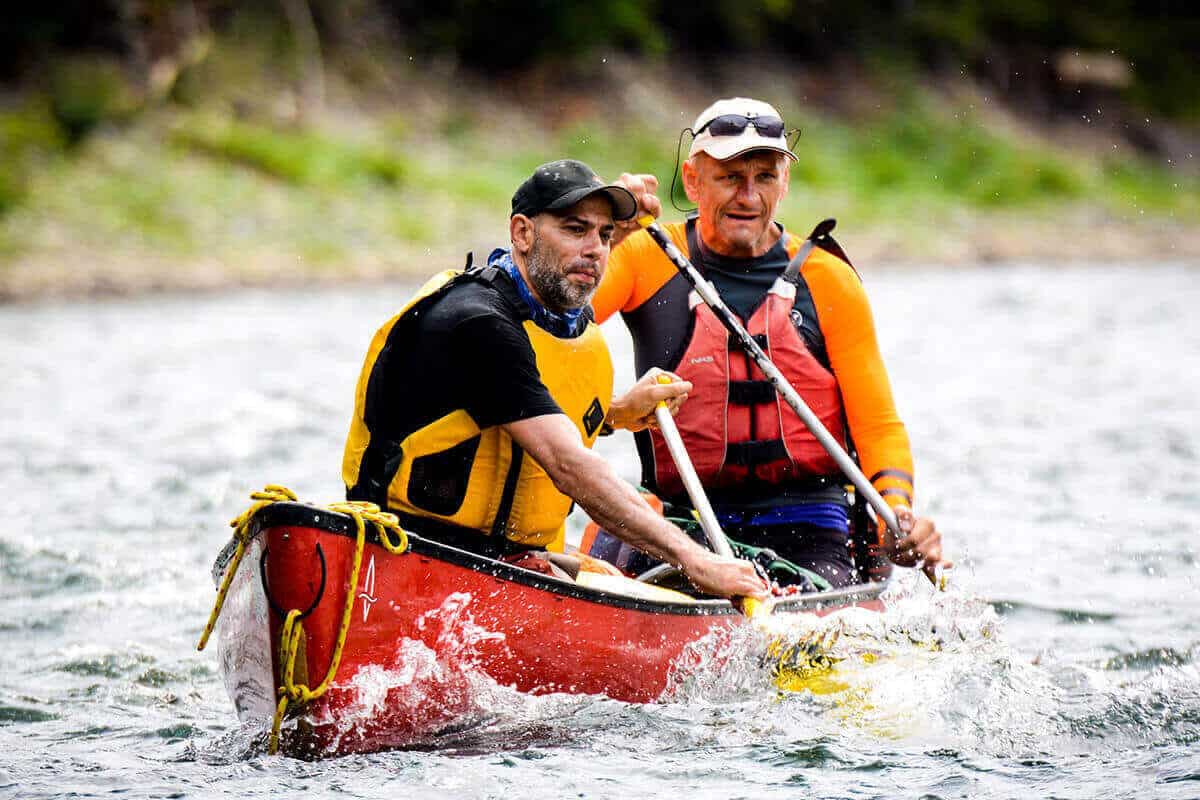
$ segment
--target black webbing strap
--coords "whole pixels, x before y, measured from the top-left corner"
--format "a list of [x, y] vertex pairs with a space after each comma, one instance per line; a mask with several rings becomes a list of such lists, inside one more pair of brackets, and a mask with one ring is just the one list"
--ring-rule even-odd
[[827, 238], [836, 225], [836, 219], [828, 218], [818, 224], [789, 263], [782, 276], [785, 281], [796, 284], [801, 268], [813, 249], [821, 239]]
[[697, 229], [698, 211], [686, 216], [685, 223], [685, 235], [688, 248], [688, 253], [686, 254], [696, 268], [703, 273], [703, 259], [701, 258], [703, 250]]
[[804, 242], [790, 262], [781, 277], [786, 281], [793, 284], [797, 283], [800, 270], [802, 266], [815, 246], [816, 245], [811, 238]]
[[500, 501], [492, 527], [491, 534], [494, 537], [505, 539], [523, 459], [523, 450], [514, 439], [512, 444], [510, 465], [505, 480]]
[[347, 488], [346, 500], [372, 502], [387, 511], [388, 505], [387, 491], [401, 464], [402, 458], [402, 451], [398, 443], [392, 440], [372, 437], [360, 460], [358, 479], [355, 485]]
[[774, 403], [776, 399], [776, 391], [774, 387], [769, 381], [747, 380], [729, 381], [729, 400], [731, 404], [748, 406]]
[[742, 466], [752, 466], [782, 460], [786, 460], [790, 457], [781, 439], [755, 440], [743, 442], [726, 444], [726, 464]]

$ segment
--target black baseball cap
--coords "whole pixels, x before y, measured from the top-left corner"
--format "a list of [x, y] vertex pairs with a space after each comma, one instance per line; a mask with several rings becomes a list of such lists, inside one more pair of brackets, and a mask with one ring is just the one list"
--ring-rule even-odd
[[603, 192], [612, 203], [614, 220], [628, 220], [636, 214], [637, 202], [633, 194], [620, 184], [605, 184], [589, 166], [577, 160], [563, 159], [543, 164], [535, 169], [532, 175], [519, 186], [513, 196], [511, 215], [520, 214], [531, 217], [546, 211], [557, 211], [573, 206], [592, 194]]

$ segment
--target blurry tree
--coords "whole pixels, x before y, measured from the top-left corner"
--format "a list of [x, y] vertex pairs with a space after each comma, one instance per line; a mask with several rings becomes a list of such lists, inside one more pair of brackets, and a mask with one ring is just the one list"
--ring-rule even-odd
[[508, 69], [527, 66], [546, 58], [560, 59], [577, 55], [599, 46], [617, 47], [642, 52], [661, 52], [665, 40], [655, 15], [659, 7], [657, 0], [528, 0], [524, 2], [485, 0], [447, 0], [432, 4], [424, 0], [378, 0], [382, 9], [396, 18], [405, 34], [408, 46], [416, 51], [428, 53], [449, 52], [471, 66], [492, 69]]
[[[350, 13], [395, 24], [409, 52], [449, 54], [468, 67], [492, 71], [518, 69], [548, 60], [563, 61], [603, 47], [641, 54], [704, 55], [758, 52], [820, 66], [836, 59], [904, 58], [931, 68], [964, 67], [1005, 91], [1061, 91], [1060, 57], [1065, 53], [1092, 59], [1105, 56], [1131, 67], [1127, 86], [1118, 87], [1128, 98], [1160, 111], [1200, 116], [1200, 95], [1192, 85], [1200, 67], [1200, 4], [1192, 0], [1097, 0], [1086, 3], [1063, 3], [1056, 0], [806, 0], [691, 0], [683, 5], [660, 0], [380, 0], [60, 0], [56, 3], [20, 3], [6, 10], [5, 24], [0, 29], [0, 80], [37, 76], [48, 58], [63, 51], [96, 50], [141, 64], [147, 86], [169, 83], [170, 65], [152, 69], [158, 53], [170, 52], [179, 64], [202, 53], [206, 34], [247, 9], [276, 21], [300, 56], [302, 81], [314, 98], [321, 95], [321, 56], [339, 48]], [[1063, 93], [1083, 97], [1077, 74]], [[164, 51], [157, 47], [164, 30], [175, 44]], [[1098, 65], [1099, 73], [1117, 74]]]
[[280, 0], [291, 30], [291, 39], [299, 68], [300, 92], [299, 113], [302, 118], [308, 113], [321, 107], [324, 102], [324, 68], [319, 37], [312, 11], [307, 0]]

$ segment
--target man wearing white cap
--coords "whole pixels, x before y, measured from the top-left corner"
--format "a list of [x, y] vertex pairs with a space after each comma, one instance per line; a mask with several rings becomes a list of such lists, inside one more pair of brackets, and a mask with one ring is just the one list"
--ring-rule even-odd
[[[913, 465], [906, 431], [897, 414], [876, 339], [869, 304], [857, 273], [830, 234], [832, 219], [821, 224], [805, 239], [787, 232], [774, 216], [788, 190], [790, 163], [798, 159], [788, 146], [784, 121], [772, 105], [745, 97], [717, 101], [696, 118], [689, 156], [681, 168], [685, 192], [698, 209], [683, 222], [662, 227], [716, 289], [835, 437], [857, 455], [866, 475], [894, 509], [908, 535], [897, 545], [882, 526], [868, 536], [870, 549], [903, 566], [923, 565], [930, 576], [941, 561], [941, 537], [931, 520], [913, 517]], [[855, 554], [851, 535], [854, 513], [836, 464], [750, 360], [646, 233], [638, 231], [614, 249], [593, 305], [597, 322], [620, 310], [632, 335], [638, 375], [656, 367], [676, 373], [695, 387], [675, 420], [726, 532], [736, 541], [771, 550], [801, 568], [796, 581], [821, 588], [845, 586], [865, 579], [866, 544]], [[636, 435], [645, 486], [670, 504], [688, 506], [686, 494], [662, 436], [651, 430]], [[622, 176], [635, 195], [652, 194], [657, 184], [651, 176]]]

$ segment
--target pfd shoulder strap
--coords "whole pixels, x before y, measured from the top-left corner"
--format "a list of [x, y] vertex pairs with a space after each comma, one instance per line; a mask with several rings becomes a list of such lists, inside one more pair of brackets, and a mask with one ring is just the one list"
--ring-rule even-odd
[[698, 212], [692, 212], [685, 217], [685, 234], [688, 251], [685, 255], [702, 274], [703, 272], [702, 247], [697, 230]]
[[[849, 263], [841, 249], [830, 234], [836, 225], [836, 220], [828, 217], [816, 226], [791, 260], [781, 277], [797, 288], [794, 304], [795, 313], [798, 312], [802, 318], [814, 320], [818, 318], [814, 302], [806, 282], [800, 273], [803, 265], [815, 247], [820, 247]], [[822, 366], [828, 370], [832, 370], [827, 351], [823, 333], [818, 324], [808, 328], [801, 328], [801, 333], [810, 351]]]
[[[841, 249], [829, 234], [836, 226], [836, 220], [828, 217], [816, 226], [791, 260], [782, 276], [784, 280], [797, 285], [800, 270], [815, 246], [820, 246], [848, 263], [849, 263]], [[835, 250], [829, 247], [830, 242]]]
[[513, 439], [511, 445], [511, 455], [509, 468], [506, 474], [501, 496], [491, 530], [491, 536], [505, 539], [511, 515], [524, 454], [524, 449]]
[[786, 280], [795, 284], [800, 270], [814, 247], [819, 247], [847, 264], [861, 280], [861, 276], [841, 246], [830, 234], [836, 226], [836, 219], [827, 218], [817, 225], [789, 264], [784, 276]]
[[507, 300], [519, 322], [531, 317], [529, 311], [508, 274], [498, 267], [489, 264], [474, 266], [473, 251], [468, 251], [463, 271], [438, 290], [439, 295], [453, 286], [469, 281], [484, 283], [495, 289]]

